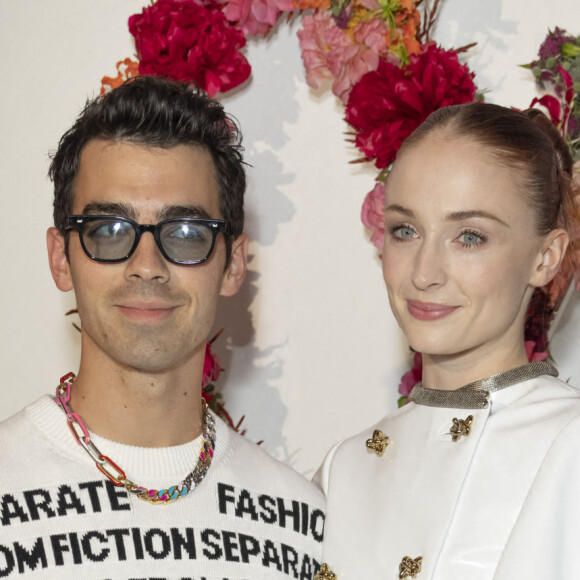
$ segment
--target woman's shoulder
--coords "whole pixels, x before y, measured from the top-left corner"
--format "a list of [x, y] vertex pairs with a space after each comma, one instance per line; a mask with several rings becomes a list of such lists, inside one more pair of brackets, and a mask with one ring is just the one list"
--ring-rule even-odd
[[326, 493], [330, 476], [332, 471], [353, 465], [353, 459], [360, 458], [362, 450], [364, 455], [382, 455], [389, 444], [389, 434], [396, 430], [398, 424], [412, 418], [413, 413], [416, 409], [416, 404], [410, 404], [388, 414], [378, 421], [357, 433], [334, 444], [327, 453], [321, 465], [313, 478], [314, 482]]

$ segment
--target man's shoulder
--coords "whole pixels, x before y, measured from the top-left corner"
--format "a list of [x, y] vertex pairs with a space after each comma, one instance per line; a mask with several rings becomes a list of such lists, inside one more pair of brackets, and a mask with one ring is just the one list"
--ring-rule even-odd
[[12, 444], [19, 442], [25, 442], [30, 434], [30, 430], [32, 426], [27, 411], [28, 407], [25, 407], [11, 416], [1, 421], [0, 422], [0, 457], [6, 453], [12, 450]]
[[[224, 454], [220, 459], [221, 468], [235, 474], [235, 479], [246, 487], [288, 497], [300, 501], [304, 501], [312, 505], [322, 507], [324, 503], [324, 498], [320, 489], [302, 475], [286, 464], [274, 458], [260, 446], [230, 429], [224, 424], [222, 431], [225, 435], [226, 441], [226, 448]], [[228, 429], [225, 433], [223, 429]]]
[[[3, 467], [14, 466], [31, 465], [38, 461], [42, 462], [47, 460], [48, 455], [58, 451], [51, 430], [46, 428], [54, 422], [54, 415], [58, 414], [58, 409], [49, 395], [45, 395], [25, 407], [10, 417], [0, 422], [0, 463]], [[59, 424], [65, 425], [63, 432], [67, 437], [66, 420]], [[3, 476], [9, 470], [3, 469]]]

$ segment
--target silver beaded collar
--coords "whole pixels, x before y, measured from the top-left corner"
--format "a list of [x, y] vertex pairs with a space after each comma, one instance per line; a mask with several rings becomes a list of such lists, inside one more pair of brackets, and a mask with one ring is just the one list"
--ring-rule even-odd
[[409, 396], [409, 400], [420, 405], [435, 407], [465, 409], [483, 409], [489, 406], [489, 394], [521, 382], [543, 375], [558, 376], [558, 371], [550, 364], [543, 361], [539, 361], [520, 366], [484, 379], [478, 380], [454, 390], [440, 390], [425, 388], [420, 382], [414, 387]]

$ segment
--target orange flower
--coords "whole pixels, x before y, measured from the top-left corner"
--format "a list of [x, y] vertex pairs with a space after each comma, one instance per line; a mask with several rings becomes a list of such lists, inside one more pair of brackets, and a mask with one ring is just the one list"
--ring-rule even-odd
[[416, 7], [415, 9], [416, 0], [400, 0], [399, 2], [401, 9], [406, 11], [409, 12], [413, 12], [413, 11], [417, 12]]
[[330, 8], [330, 0], [292, 0], [292, 6], [293, 6], [300, 10], [316, 9], [321, 10], [326, 10]]
[[126, 80], [139, 74], [138, 69], [139, 63], [129, 58], [126, 58], [122, 61], [117, 62], [116, 66], [118, 73], [116, 77], [112, 77], [104, 76], [101, 80], [101, 95], [103, 95], [109, 90], [116, 88], [125, 82]]
[[420, 14], [411, 4], [411, 8], [405, 12], [401, 12], [396, 15], [396, 21], [398, 29], [402, 32], [402, 41], [404, 44], [408, 55], [418, 55], [421, 51], [420, 43], [416, 39], [417, 29], [420, 24]]

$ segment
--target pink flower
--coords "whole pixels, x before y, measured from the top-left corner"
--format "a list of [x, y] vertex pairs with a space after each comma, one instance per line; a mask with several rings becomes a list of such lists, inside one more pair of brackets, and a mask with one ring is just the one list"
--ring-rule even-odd
[[385, 219], [385, 184], [378, 181], [373, 190], [367, 194], [363, 203], [361, 214], [361, 219], [366, 228], [372, 230], [371, 241], [380, 251], [383, 245], [385, 231], [384, 227]]
[[335, 78], [332, 89], [334, 94], [346, 105], [352, 87], [367, 73], [374, 70], [378, 67], [380, 54], [386, 52], [388, 47], [385, 39], [389, 33], [387, 26], [381, 21], [376, 19], [359, 23], [353, 31], [354, 41], [342, 30], [337, 27], [330, 29], [326, 35], [326, 39], [332, 47], [328, 56], [329, 67]]
[[135, 38], [137, 52], [140, 60], [139, 72], [145, 75], [164, 76], [177, 80], [194, 83], [212, 96], [219, 92], [225, 92], [239, 85], [249, 77], [251, 70], [249, 63], [239, 52], [246, 42], [243, 33], [230, 25], [217, 4], [210, 0], [205, 5], [194, 0], [158, 0], [157, 2], [143, 9], [142, 13], [129, 17], [129, 29]]
[[424, 48], [424, 53], [410, 57], [410, 64], [402, 69], [382, 58], [377, 69], [364, 75], [352, 90], [347, 104], [346, 119], [357, 132], [355, 143], [368, 159], [376, 159], [377, 168], [385, 168], [393, 161], [404, 140], [435, 110], [449, 105], [472, 102], [476, 88], [473, 82], [473, 75], [466, 66], [460, 64], [455, 51], [446, 51], [433, 44]]
[[303, 30], [298, 32], [303, 59], [307, 73], [307, 83], [317, 89], [324, 79], [334, 78], [332, 89], [334, 94], [346, 104], [352, 87], [367, 73], [377, 68], [380, 54], [386, 52], [388, 47], [386, 41], [389, 30], [383, 22], [376, 19], [359, 23], [354, 30], [352, 39], [347, 32], [335, 24], [330, 14], [325, 11], [317, 11], [314, 16], [306, 16], [303, 20]]
[[548, 358], [548, 353], [544, 351], [545, 352], [534, 352], [536, 345], [535, 341], [525, 341], [525, 346], [526, 352], [529, 362], [543, 361]]
[[422, 381], [422, 357], [420, 353], [414, 352], [413, 363], [412, 369], [407, 372], [402, 376], [400, 385], [399, 386], [399, 392], [402, 396], [407, 397], [416, 384]]
[[221, 366], [219, 356], [212, 353], [210, 343], [206, 343], [206, 347], [202, 379], [202, 389], [205, 389], [209, 383], [218, 379], [221, 372]]
[[259, 36], [265, 36], [276, 23], [278, 19], [283, 12], [291, 12], [295, 9], [290, 0], [230, 0], [222, 4], [222, 10], [228, 21], [242, 30], [245, 35]]
[[327, 58], [327, 54], [330, 48], [325, 39], [325, 32], [334, 25], [330, 14], [325, 11], [316, 11], [313, 16], [304, 16], [302, 22], [303, 28], [297, 32], [300, 46], [302, 50], [302, 57], [306, 71], [306, 80], [309, 86], [317, 89], [325, 80], [334, 78], [328, 66]]

